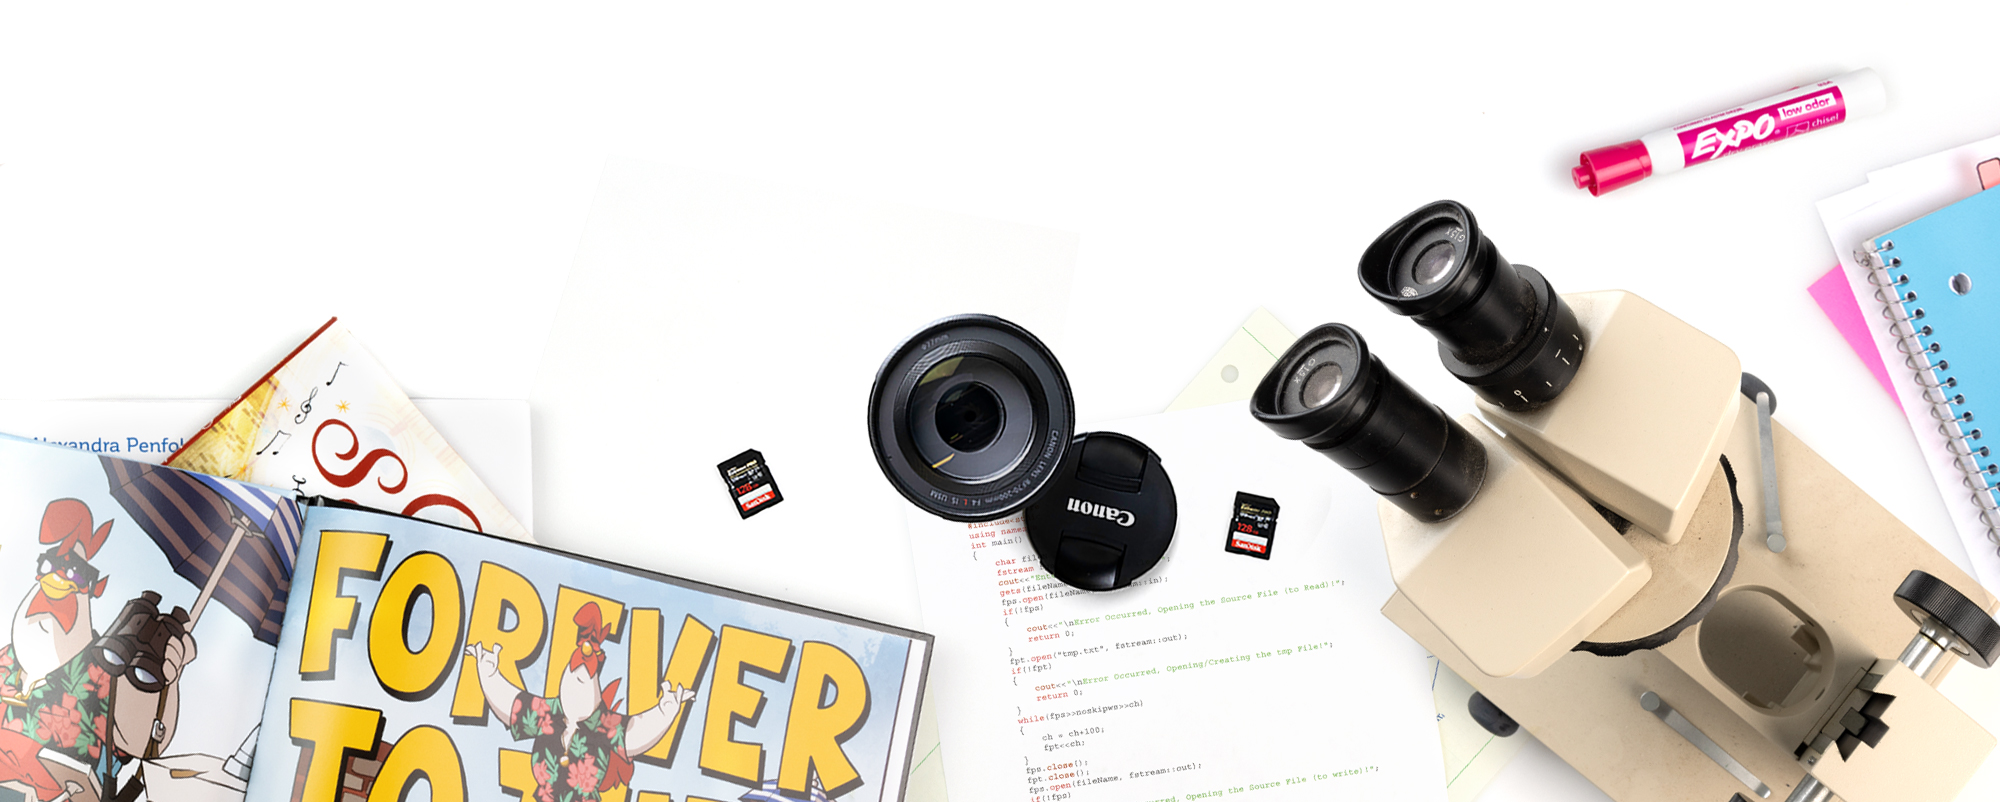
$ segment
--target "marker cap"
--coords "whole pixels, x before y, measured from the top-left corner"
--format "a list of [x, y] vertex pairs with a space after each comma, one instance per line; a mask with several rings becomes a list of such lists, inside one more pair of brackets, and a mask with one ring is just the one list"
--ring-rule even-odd
[[1588, 189], [1594, 197], [1633, 183], [1652, 175], [1653, 163], [1650, 153], [1641, 139], [1626, 142], [1581, 153], [1579, 166], [1572, 168], [1572, 178], [1577, 188]]
[[1872, 68], [1862, 68], [1831, 79], [1841, 90], [1847, 120], [1875, 114], [1885, 109], [1887, 103], [1886, 92], [1882, 79]]

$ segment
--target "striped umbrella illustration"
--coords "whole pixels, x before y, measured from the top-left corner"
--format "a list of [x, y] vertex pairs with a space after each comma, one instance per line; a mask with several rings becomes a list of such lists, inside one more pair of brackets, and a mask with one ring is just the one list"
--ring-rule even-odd
[[255, 639], [275, 646], [279, 636], [300, 536], [300, 515], [294, 500], [274, 492], [154, 465], [107, 458], [101, 459], [114, 497], [144, 532], [158, 545], [176, 573], [202, 589], [189, 611], [191, 631], [211, 601], [218, 601], [248, 625]]

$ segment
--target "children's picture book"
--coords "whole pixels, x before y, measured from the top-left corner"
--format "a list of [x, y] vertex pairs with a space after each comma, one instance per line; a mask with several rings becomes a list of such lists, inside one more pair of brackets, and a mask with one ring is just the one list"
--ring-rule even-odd
[[327, 322], [165, 461], [170, 466], [282, 489], [301, 496], [328, 496], [383, 510], [519, 540], [530, 540], [529, 531], [469, 468], [359, 341], [335, 319]]
[[287, 599], [300, 533], [300, 507], [279, 491], [147, 464], [11, 438], [0, 438], [0, 604], [12, 610], [0, 651], [0, 800], [177, 800], [240, 800], [246, 788]]
[[803, 800], [886, 802], [902, 799], [932, 642], [930, 636], [324, 498], [301, 504], [281, 490], [12, 438], [0, 440], [0, 595], [17, 601], [0, 655], [0, 802], [297, 800], [301, 802], [488, 799], [757, 802]]

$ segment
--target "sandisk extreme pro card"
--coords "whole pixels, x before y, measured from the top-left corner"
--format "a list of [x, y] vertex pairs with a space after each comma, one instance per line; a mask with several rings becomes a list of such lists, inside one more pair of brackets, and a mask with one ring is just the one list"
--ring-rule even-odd
[[783, 497], [761, 453], [752, 448], [718, 465], [718, 469], [728, 488], [741, 517], [745, 519], [782, 501]]
[[1269, 560], [1273, 545], [1279, 506], [1274, 499], [1239, 491], [1235, 498], [1234, 510], [1225, 546], [1226, 551]]

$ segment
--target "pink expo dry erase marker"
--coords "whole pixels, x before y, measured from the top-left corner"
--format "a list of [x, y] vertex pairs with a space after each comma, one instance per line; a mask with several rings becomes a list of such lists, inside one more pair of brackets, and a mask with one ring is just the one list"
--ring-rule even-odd
[[1662, 174], [1880, 111], [1887, 103], [1882, 81], [1873, 70], [1865, 68], [1796, 88], [1683, 124], [1649, 133], [1638, 139], [1581, 153], [1579, 165], [1571, 169], [1575, 187], [1588, 189], [1594, 197], [1656, 174]]

